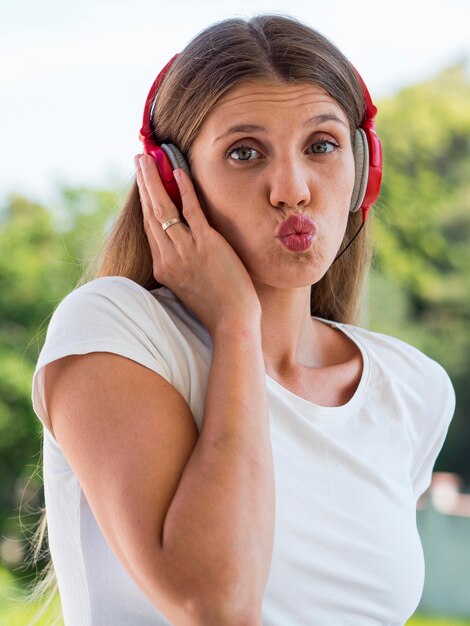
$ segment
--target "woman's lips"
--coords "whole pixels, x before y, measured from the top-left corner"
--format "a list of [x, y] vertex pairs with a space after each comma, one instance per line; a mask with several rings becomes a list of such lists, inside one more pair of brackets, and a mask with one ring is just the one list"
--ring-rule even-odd
[[291, 215], [283, 222], [279, 225], [277, 232], [277, 236], [284, 246], [291, 251], [296, 252], [302, 252], [308, 249], [312, 242], [317, 230], [313, 221], [306, 215], [301, 214], [299, 215]]

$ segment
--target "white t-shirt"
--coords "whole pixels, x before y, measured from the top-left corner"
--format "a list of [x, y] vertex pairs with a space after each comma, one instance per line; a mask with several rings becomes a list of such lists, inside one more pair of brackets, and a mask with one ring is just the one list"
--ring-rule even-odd
[[[276, 488], [275, 534], [272, 564], [262, 605], [263, 626], [371, 626], [404, 624], [419, 603], [424, 577], [424, 561], [416, 524], [416, 499], [429, 486], [433, 464], [443, 443], [456, 401], [450, 381], [441, 366], [410, 346], [394, 338], [344, 324], [329, 323], [356, 343], [363, 356], [363, 375], [352, 399], [341, 407], [323, 407], [301, 398], [266, 375]], [[44, 425], [50, 424], [44, 400], [44, 365], [66, 355], [103, 351], [126, 356], [166, 378], [187, 400], [200, 431], [211, 356], [211, 336], [192, 313], [166, 287], [150, 292], [125, 277], [104, 277], [92, 281], [69, 294], [54, 311], [33, 379], [33, 406]], [[100, 530], [74, 472], [51, 433], [44, 428], [44, 478], [50, 548], [58, 580], [66, 626], [161, 626], [170, 624], [132, 580], [109, 547]]]

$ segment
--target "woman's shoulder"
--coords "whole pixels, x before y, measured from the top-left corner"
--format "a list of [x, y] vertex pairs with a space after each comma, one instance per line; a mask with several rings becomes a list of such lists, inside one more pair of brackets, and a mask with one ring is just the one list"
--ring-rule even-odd
[[179, 334], [172, 315], [164, 303], [164, 298], [156, 298], [153, 294], [137, 283], [123, 276], [107, 276], [94, 279], [76, 288], [65, 296], [58, 304], [53, 312], [47, 328], [46, 337], [39, 356], [37, 369], [56, 359], [71, 354], [83, 354], [94, 351], [112, 352], [138, 361], [148, 366], [158, 357], [164, 365], [165, 373], [169, 375], [172, 361], [170, 341], [178, 343]]
[[415, 369], [422, 368], [445, 372], [440, 364], [414, 345], [394, 336], [362, 327], [345, 324], [340, 325], [348, 331], [375, 356], [380, 356], [381, 362], [387, 364], [391, 367], [395, 366]]
[[141, 285], [124, 276], [106, 276], [94, 279], [77, 287], [65, 296], [57, 305], [52, 315], [51, 324], [61, 321], [75, 319], [79, 315], [81, 319], [91, 316], [96, 319], [105, 316], [122, 322], [135, 323], [150, 321], [168, 321], [168, 315], [167, 310], [170, 302], [177, 300], [168, 289], [149, 291]]
[[121, 354], [124, 349], [133, 353], [160, 354], [168, 366], [174, 365], [175, 360], [184, 361], [183, 356], [197, 348], [207, 352], [209, 344], [205, 331], [195, 317], [169, 289], [162, 287], [151, 291], [125, 276], [107, 276], [94, 279], [78, 287], [65, 296], [54, 310], [48, 326], [46, 338], [40, 360], [48, 353], [63, 353], [65, 348], [83, 353], [90, 350], [117, 352]]
[[[191, 384], [204, 378], [206, 364], [209, 360], [209, 349], [197, 333], [199, 328], [181, 303], [171, 291], [165, 288], [149, 291], [130, 279], [120, 276], [99, 277], [76, 288], [63, 298], [56, 308], [49, 323], [44, 343], [41, 349], [33, 378], [33, 404], [38, 415], [46, 424], [48, 417], [42, 400], [44, 369], [49, 363], [69, 355], [81, 355], [93, 352], [107, 352], [128, 358], [158, 373], [174, 386], [187, 400], [191, 396]], [[191, 407], [194, 414], [201, 414], [198, 394], [194, 392]]]
[[76, 304], [79, 302], [97, 298], [110, 299], [111, 302], [118, 301], [124, 304], [129, 301], [135, 302], [136, 299], [144, 301], [151, 296], [150, 292], [142, 286], [129, 278], [122, 276], [106, 276], [93, 279], [75, 288], [63, 298], [59, 305], [60, 306], [72, 301]]
[[390, 385], [409, 393], [411, 395], [418, 395], [427, 400], [428, 406], [446, 406], [449, 413], [455, 403], [455, 396], [452, 383], [448, 374], [441, 364], [410, 343], [391, 335], [367, 329], [362, 327], [343, 324], [342, 326], [351, 334], [367, 353], [371, 361], [374, 372]]

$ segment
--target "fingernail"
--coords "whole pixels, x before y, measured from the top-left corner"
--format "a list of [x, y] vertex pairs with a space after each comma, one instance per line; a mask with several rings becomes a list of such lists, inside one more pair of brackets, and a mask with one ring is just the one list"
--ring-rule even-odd
[[175, 178], [178, 185], [181, 183], [182, 179], [181, 173], [181, 169], [179, 168], [178, 168], [173, 171], [173, 174]]
[[135, 156], [134, 157], [134, 164], [136, 169], [138, 169], [140, 168], [140, 164], [139, 160], [141, 155], [140, 154]]
[[148, 156], [146, 155], [142, 155], [139, 159], [139, 163], [142, 169], [144, 169], [148, 167], [149, 163]]

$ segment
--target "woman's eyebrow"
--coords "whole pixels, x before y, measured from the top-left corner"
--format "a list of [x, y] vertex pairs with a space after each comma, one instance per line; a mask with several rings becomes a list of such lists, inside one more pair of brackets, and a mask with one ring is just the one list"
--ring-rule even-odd
[[266, 132], [266, 128], [262, 126], [258, 125], [248, 124], [242, 124], [240, 125], [234, 126], [230, 128], [225, 132], [214, 140], [213, 143], [214, 144], [232, 134], [242, 132], [247, 133], [251, 132], [256, 131]]
[[312, 124], [310, 123], [316, 124], [328, 121], [333, 121], [339, 123], [347, 128], [347, 124], [337, 116], [334, 114], [321, 114], [323, 115], [318, 115], [308, 119], [305, 123], [305, 126]]
[[[216, 138], [213, 142], [214, 144], [232, 134], [241, 133], [239, 132], [247, 133], [254, 132], [252, 131], [266, 132], [266, 128], [260, 125], [250, 124], [240, 124], [242, 125], [237, 125], [230, 128], [221, 135]], [[311, 117], [305, 122], [304, 126], [308, 126], [313, 124], [317, 124], [328, 121], [333, 121], [339, 123], [347, 128], [347, 124], [334, 114], [324, 114]]]

